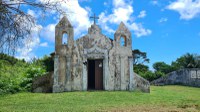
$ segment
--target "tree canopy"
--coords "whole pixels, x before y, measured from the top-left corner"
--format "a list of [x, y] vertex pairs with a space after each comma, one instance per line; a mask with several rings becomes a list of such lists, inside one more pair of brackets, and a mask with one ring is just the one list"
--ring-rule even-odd
[[166, 74], [175, 70], [172, 66], [169, 65], [164, 62], [157, 62], [153, 64], [153, 69], [154, 67], [155, 71], [159, 71], [165, 74]]
[[147, 53], [145, 52], [140, 51], [139, 49], [136, 49], [132, 51], [133, 58], [134, 60], [133, 64], [135, 65], [140, 64], [144, 64], [145, 62], [149, 63], [150, 59], [148, 58], [147, 57]]
[[138, 50], [133, 50], [134, 58], [135, 58], [133, 68], [134, 66], [134, 72], [135, 72], [140, 75], [146, 79], [150, 81], [152, 81], [166, 75], [171, 72], [181, 69], [186, 68], [200, 68], [200, 55], [196, 54], [186, 53], [186, 54], [181, 56], [174, 61], [170, 64], [166, 64], [165, 62], [155, 62], [153, 65], [153, 67], [155, 71], [151, 71], [148, 66], [143, 63], [149, 61], [145, 52], [142, 52]]
[[196, 54], [194, 54], [186, 53], [186, 54], [176, 59], [176, 61], [172, 62], [172, 66], [177, 69], [186, 68], [200, 68], [200, 55]]
[[61, 13], [64, 12], [60, 9], [59, 5], [60, 6], [64, 0], [55, 0], [57, 1], [49, 0], [0, 0], [0, 51], [1, 53], [14, 54], [18, 46], [23, 46], [23, 40], [27, 38], [31, 38], [31, 33], [34, 28], [36, 25], [36, 18], [26, 12], [25, 7], [28, 7], [35, 10], [43, 12], [42, 14], [45, 15], [45, 12], [48, 10], [53, 10], [59, 12], [57, 13]]

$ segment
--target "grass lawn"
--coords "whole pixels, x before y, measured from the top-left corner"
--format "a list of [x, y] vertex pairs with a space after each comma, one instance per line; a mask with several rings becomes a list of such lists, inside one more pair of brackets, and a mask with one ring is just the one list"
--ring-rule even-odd
[[200, 112], [200, 88], [187, 87], [181, 86], [151, 86], [151, 94], [146, 93], [134, 92], [121, 91], [113, 92], [103, 91], [81, 92], [72, 92], [52, 94], [32, 93], [19, 93], [17, 94], [0, 96], [0, 111], [4, 112], [11, 111], [49, 111], [78, 111], [76, 112], [85, 111], [134, 111], [141, 112], [139, 111], [146, 112], [186, 112]]

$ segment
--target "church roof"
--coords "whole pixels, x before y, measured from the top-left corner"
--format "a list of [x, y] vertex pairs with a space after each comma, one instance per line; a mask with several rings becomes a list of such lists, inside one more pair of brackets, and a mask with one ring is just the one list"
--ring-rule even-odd
[[123, 31], [131, 33], [130, 32], [129, 30], [123, 22], [121, 22], [116, 32], [120, 32]]
[[65, 14], [62, 19], [61, 19], [57, 25], [58, 27], [58, 25], [61, 26], [66, 25], [68, 27], [73, 27], [66, 16]]

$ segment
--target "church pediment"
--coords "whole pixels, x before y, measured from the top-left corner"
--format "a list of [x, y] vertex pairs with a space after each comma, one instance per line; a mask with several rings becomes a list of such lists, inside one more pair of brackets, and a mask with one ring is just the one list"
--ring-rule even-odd
[[103, 49], [99, 47], [95, 44], [92, 48], [88, 49], [84, 49], [84, 54], [106, 54], [107, 52], [107, 50], [105, 49]]

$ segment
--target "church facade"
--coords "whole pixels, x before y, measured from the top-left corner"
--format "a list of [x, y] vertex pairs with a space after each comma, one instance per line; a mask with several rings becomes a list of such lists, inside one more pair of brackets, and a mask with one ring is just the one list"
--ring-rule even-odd
[[[53, 85], [53, 92], [79, 91], [96, 90], [123, 90], [132, 91], [138, 89], [143, 90], [141, 91], [149, 92], [149, 82], [139, 76], [133, 72], [133, 67], [132, 44], [132, 38], [131, 33], [122, 21], [119, 26], [114, 35], [114, 41], [103, 34], [102, 33], [101, 28], [94, 22], [88, 30], [88, 34], [85, 35], [74, 41], [74, 30], [72, 25], [65, 15], [56, 26], [55, 31], [55, 49], [54, 62]], [[63, 37], [67, 34], [67, 39]]]

